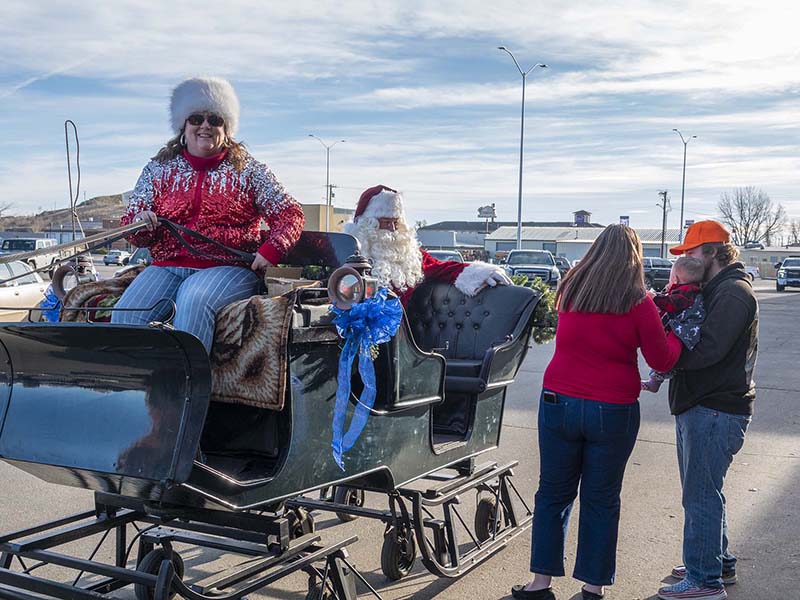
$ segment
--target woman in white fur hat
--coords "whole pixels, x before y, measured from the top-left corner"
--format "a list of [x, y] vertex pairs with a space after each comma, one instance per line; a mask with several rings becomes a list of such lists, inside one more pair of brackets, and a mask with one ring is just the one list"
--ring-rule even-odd
[[[121, 224], [146, 221], [147, 229], [128, 238], [133, 245], [150, 247], [153, 263], [138, 275], [117, 303], [118, 308], [154, 308], [140, 311], [114, 311], [112, 322], [122, 324], [144, 324], [166, 318], [171, 306], [163, 298], [174, 300], [177, 308], [173, 324], [178, 329], [193, 333], [210, 350], [213, 339], [215, 312], [232, 302], [249, 297], [257, 292], [260, 282], [257, 272], [277, 262], [298, 240], [304, 224], [303, 212], [297, 201], [287, 194], [266, 165], [255, 160], [235, 138], [239, 121], [239, 102], [233, 87], [226, 80], [213, 77], [198, 77], [185, 80], [173, 90], [170, 105], [171, 123], [174, 135], [145, 167], [133, 191]], [[249, 268], [215, 260], [222, 252], [217, 246], [191, 239], [191, 244], [204, 255], [193, 254], [157, 222], [159, 217], [184, 225], [229, 247], [255, 253], [255, 259]], [[263, 218], [270, 227], [265, 234], [259, 227]]]

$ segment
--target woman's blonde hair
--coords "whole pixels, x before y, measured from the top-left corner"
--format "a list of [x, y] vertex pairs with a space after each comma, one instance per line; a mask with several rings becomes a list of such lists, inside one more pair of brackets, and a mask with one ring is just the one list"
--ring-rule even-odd
[[556, 304], [560, 311], [625, 314], [646, 296], [642, 259], [642, 245], [638, 234], [626, 225], [609, 225], [598, 237], [582, 260], [565, 275], [556, 294]]
[[[233, 167], [235, 171], [240, 172], [245, 168], [248, 154], [243, 143], [237, 142], [228, 136], [226, 131], [225, 141], [222, 146], [227, 149], [227, 154], [225, 158]], [[183, 127], [178, 135], [168, 141], [164, 147], [162, 147], [153, 159], [159, 162], [166, 162], [173, 159], [182, 154], [185, 144], [183, 141], [184, 129]]]

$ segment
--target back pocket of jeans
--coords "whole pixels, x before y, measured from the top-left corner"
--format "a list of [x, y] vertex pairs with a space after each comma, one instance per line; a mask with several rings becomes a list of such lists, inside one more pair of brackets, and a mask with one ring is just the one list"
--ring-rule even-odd
[[606, 434], [615, 435], [622, 435], [628, 433], [630, 426], [632, 407], [628, 405], [613, 406], [613, 405], [604, 404], [599, 407], [601, 432]]
[[564, 427], [565, 417], [565, 402], [553, 403], [545, 402], [542, 397], [540, 400], [540, 410], [539, 412], [540, 426], [548, 429], [561, 431]]

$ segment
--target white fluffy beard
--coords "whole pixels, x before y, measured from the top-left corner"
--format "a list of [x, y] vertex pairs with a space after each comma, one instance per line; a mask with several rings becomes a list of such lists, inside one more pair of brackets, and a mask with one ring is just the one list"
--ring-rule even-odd
[[390, 286], [401, 292], [418, 284], [423, 280], [422, 255], [415, 229], [409, 227], [404, 221], [399, 221], [397, 231], [380, 230], [377, 219], [361, 216], [357, 223], [349, 223], [345, 225], [345, 232], [355, 236], [360, 242], [362, 255], [373, 261], [372, 275], [378, 279], [381, 285]]

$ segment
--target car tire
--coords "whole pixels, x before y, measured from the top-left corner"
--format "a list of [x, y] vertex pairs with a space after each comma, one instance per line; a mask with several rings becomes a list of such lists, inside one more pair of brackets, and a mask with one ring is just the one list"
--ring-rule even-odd
[[785, 289], [785, 285], [783, 285], [776, 283], [776, 291], [780, 293], [780, 292], [784, 292]]

